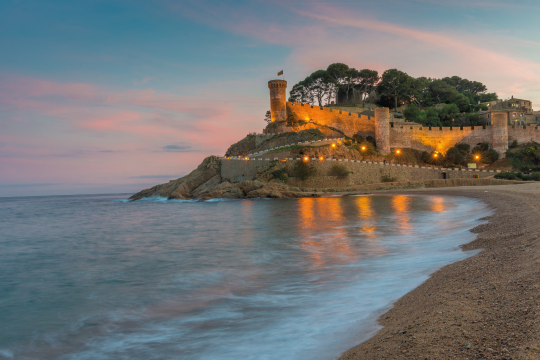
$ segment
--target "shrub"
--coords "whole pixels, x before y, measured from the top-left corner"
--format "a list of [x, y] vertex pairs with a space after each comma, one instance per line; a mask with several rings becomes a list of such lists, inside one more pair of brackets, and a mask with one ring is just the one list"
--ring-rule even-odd
[[329, 172], [330, 177], [331, 176], [335, 176], [341, 179], [347, 178], [350, 173], [344, 165], [338, 164], [336, 164], [332, 166]]
[[509, 148], [517, 148], [518, 146], [518, 141], [516, 140], [512, 140], [514, 141], [510, 144]]
[[426, 152], [428, 151], [423, 151], [421, 154], [421, 160], [426, 163], [429, 163], [430, 159], [430, 153]]
[[467, 154], [470, 150], [470, 145], [468, 144], [462, 143], [458, 143], [457, 145], [456, 143], [454, 147], [463, 154]]
[[381, 178], [381, 181], [384, 182], [396, 182], [398, 179], [395, 177], [391, 177], [387, 175], [383, 175]]
[[483, 159], [485, 163], [491, 164], [498, 160], [499, 158], [499, 154], [496, 150], [492, 149], [490, 149], [483, 154]]
[[481, 152], [483, 152], [488, 151], [490, 146], [489, 142], [483, 142], [477, 145]]
[[421, 111], [420, 110], [415, 104], [410, 104], [403, 112], [403, 113], [406, 119], [412, 121], [416, 122], [419, 120]]
[[372, 143], [374, 147], [376, 146], [376, 142], [374, 137], [370, 136], [367, 136], [366, 138], [366, 142], [368, 142]]
[[344, 139], [344, 141], [343, 141], [346, 146], [351, 146], [353, 144], [352, 140], [348, 139]]
[[359, 144], [363, 142], [364, 142], [364, 138], [360, 135], [357, 134], [353, 135], [353, 139]]
[[448, 163], [455, 164], [462, 164], [464, 161], [464, 157], [459, 150], [455, 147], [450, 147], [452, 148], [449, 148], [446, 154], [445, 159]]
[[270, 173], [273, 179], [281, 180], [286, 182], [288, 180], [287, 171], [285, 168], [283, 168], [274, 171]]
[[533, 172], [531, 175], [532, 179], [535, 181], [540, 181], [540, 172]]
[[365, 141], [355, 147], [362, 155], [373, 155], [377, 154], [374, 144], [368, 141]]
[[317, 169], [313, 166], [308, 163], [310, 162], [298, 161], [295, 166], [293, 172], [295, 176], [301, 180], [306, 180], [310, 177], [313, 176], [317, 173]]
[[521, 179], [525, 181], [530, 181], [532, 179], [531, 176], [527, 175], [523, 175], [523, 173]]

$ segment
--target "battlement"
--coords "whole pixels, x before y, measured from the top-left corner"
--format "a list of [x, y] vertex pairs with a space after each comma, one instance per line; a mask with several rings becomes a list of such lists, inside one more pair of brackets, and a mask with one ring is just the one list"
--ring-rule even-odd
[[342, 110], [334, 109], [329, 107], [317, 106], [305, 103], [301, 103], [287, 102], [287, 106], [292, 112], [297, 113], [297, 107], [300, 106], [300, 107], [313, 109], [315, 111], [319, 111], [332, 113], [341, 115], [361, 118], [367, 120], [372, 120], [372, 117], [352, 112], [343, 112]]

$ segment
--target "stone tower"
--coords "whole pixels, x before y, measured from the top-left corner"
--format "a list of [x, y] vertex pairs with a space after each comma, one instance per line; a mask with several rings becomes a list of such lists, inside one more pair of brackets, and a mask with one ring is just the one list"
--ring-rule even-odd
[[505, 153], [508, 148], [508, 132], [507, 115], [506, 111], [491, 111], [492, 117], [492, 147], [501, 154], [501, 158], [505, 158]]
[[271, 121], [285, 121], [287, 117], [286, 110], [286, 92], [287, 82], [284, 80], [272, 80], [268, 82], [268, 86], [270, 90], [270, 101]]
[[389, 108], [375, 108], [375, 138], [377, 151], [383, 155], [386, 155], [390, 153], [390, 135], [389, 112]]

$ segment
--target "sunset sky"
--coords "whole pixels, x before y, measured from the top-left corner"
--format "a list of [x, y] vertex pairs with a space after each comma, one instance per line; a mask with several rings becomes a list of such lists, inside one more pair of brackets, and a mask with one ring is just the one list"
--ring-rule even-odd
[[2, 0], [0, 7], [0, 196], [108, 193], [115, 192], [129, 193], [176, 178], [193, 170], [207, 155], [223, 155], [227, 148], [250, 132], [261, 132], [269, 105], [267, 82], [283, 69], [290, 87], [313, 71], [335, 62], [343, 62], [358, 69], [368, 68], [382, 71], [396, 67], [412, 76], [442, 77], [455, 75], [482, 82], [502, 98], [513, 96], [532, 100], [534, 110], [540, 110], [540, 1], [413, 0], [325, 1], [251, 1], [98, 0], [90, 1], [56, 0]]

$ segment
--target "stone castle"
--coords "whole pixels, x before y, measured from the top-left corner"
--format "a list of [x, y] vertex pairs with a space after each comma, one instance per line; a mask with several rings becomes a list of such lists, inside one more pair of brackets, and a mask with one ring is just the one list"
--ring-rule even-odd
[[[510, 142], [517, 140], [519, 144], [533, 141], [540, 142], [540, 130], [536, 124], [520, 126], [514, 123], [509, 124], [508, 111], [492, 109], [490, 113], [491, 124], [483, 126], [461, 127], [427, 127], [413, 123], [390, 121], [389, 108], [376, 108], [373, 116], [341, 111], [327, 107], [321, 107], [308, 104], [287, 102], [286, 93], [287, 82], [283, 80], [272, 80], [267, 83], [270, 90], [271, 122], [273, 132], [286, 132], [317, 128], [329, 136], [338, 132], [350, 138], [357, 134], [365, 138], [369, 136], [375, 138], [377, 151], [384, 155], [389, 154], [394, 148], [410, 148], [428, 152], [435, 151], [444, 153], [451, 147], [458, 143], [466, 143], [473, 147], [482, 142], [489, 142], [494, 149], [504, 156]], [[285, 125], [286, 118], [292, 114], [304, 122], [302, 126], [290, 127]]]

